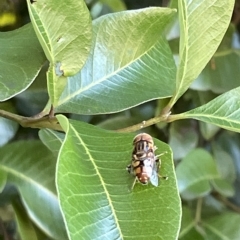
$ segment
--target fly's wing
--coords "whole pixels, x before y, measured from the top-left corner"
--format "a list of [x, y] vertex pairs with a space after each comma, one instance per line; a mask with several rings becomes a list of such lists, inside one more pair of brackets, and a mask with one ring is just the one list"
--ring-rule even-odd
[[151, 177], [150, 176], [150, 181], [152, 184], [153, 185], [157, 187], [158, 185], [158, 175], [156, 171], [153, 171]]
[[153, 183], [151, 184], [157, 187], [158, 185], [158, 167], [157, 169], [158, 165], [154, 160], [152, 171], [152, 174], [150, 178], [150, 182]]

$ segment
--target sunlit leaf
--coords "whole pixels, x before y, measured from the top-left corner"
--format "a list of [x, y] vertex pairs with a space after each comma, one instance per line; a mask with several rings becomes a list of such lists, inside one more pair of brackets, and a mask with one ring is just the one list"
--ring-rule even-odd
[[165, 8], [147, 8], [142, 10], [126, 11], [105, 15], [93, 21], [93, 40], [91, 54], [81, 72], [74, 76], [69, 78], [67, 85], [58, 103], [57, 112], [68, 112], [82, 114], [112, 113], [133, 107], [147, 101], [158, 98], [165, 98], [171, 96], [175, 90], [175, 82], [176, 68], [171, 51], [166, 40], [161, 35], [166, 27], [173, 17], [175, 12], [174, 10]]
[[182, 114], [180, 114], [181, 118], [192, 118], [216, 125], [220, 127], [231, 131], [240, 132], [240, 87], [239, 87], [223, 94], [206, 104]]
[[48, 76], [48, 89], [51, 100], [54, 105], [61, 94], [66, 83], [66, 77], [76, 74], [83, 66], [88, 56], [90, 50], [92, 30], [91, 29], [91, 21], [89, 12], [84, 0], [75, 1], [67, 0], [63, 1], [53, 0], [49, 0], [33, 1], [27, 0], [29, 13], [33, 26], [47, 58], [50, 62], [50, 66]]
[[158, 148], [157, 153], [167, 152], [162, 157], [162, 166], [159, 172], [163, 175], [168, 175], [169, 180], [162, 180], [159, 187], [155, 187], [150, 184], [146, 186], [136, 183], [132, 191], [129, 190], [135, 178], [126, 171], [126, 167], [131, 161], [132, 144], [133, 134], [121, 134], [108, 131], [92, 126], [88, 124], [70, 120], [62, 116], [56, 116], [67, 133], [59, 155], [57, 171], [57, 187], [59, 195], [61, 207], [65, 218], [69, 235], [73, 239], [154, 239], [159, 238], [167, 240], [170, 239], [176, 239], [179, 227], [180, 215], [180, 205], [170, 148], [165, 144], [157, 140], [155, 142]]
[[179, 63], [177, 75], [176, 86], [177, 91], [170, 103], [173, 105], [178, 99], [189, 87], [192, 82], [200, 73], [214, 54], [218, 47], [227, 29], [232, 16], [232, 13], [235, 1], [231, 0], [227, 1], [223, 0], [213, 0], [210, 5], [208, 0], [197, 0], [193, 1], [179, 0], [178, 2], [180, 29], [180, 36]]

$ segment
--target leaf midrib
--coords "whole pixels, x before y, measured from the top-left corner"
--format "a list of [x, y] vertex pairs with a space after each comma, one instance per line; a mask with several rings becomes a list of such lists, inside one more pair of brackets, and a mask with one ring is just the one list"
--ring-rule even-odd
[[87, 155], [89, 156], [89, 158], [93, 165], [96, 171], [97, 175], [98, 175], [102, 186], [106, 195], [107, 201], [108, 199], [109, 205], [110, 207], [115, 220], [115, 223], [117, 227], [119, 234], [122, 240], [123, 238], [124, 240], [118, 220], [117, 216], [116, 215], [115, 210], [112, 203], [110, 195], [107, 190], [106, 184], [105, 183], [99, 171], [97, 166], [94, 161], [91, 154], [88, 149], [81, 137], [80, 137], [78, 133], [73, 126], [69, 124], [69, 126], [75, 134], [85, 150]]
[[[161, 40], [158, 40], [160, 39], [156, 40], [154, 44], [149, 48], [141, 54], [136, 58], [132, 59], [129, 63], [121, 67], [99, 79], [97, 81], [93, 81], [89, 84], [83, 88], [81, 88], [77, 91], [76, 91], [71, 94], [67, 95], [68, 96], [62, 99], [60, 98], [58, 102], [58, 106], [62, 105], [63, 104], [73, 98], [77, 95], [78, 95], [92, 88], [97, 85], [102, 83], [103, 82], [108, 80], [113, 76], [117, 75], [120, 72], [128, 67], [132, 64], [136, 62], [137, 60], [141, 59], [141, 57], [145, 55], [154, 48], [157, 42]], [[94, 53], [92, 53], [92, 56], [94, 56]]]
[[[8, 175], [9, 173], [13, 175], [14, 177], [19, 178], [26, 182], [30, 184], [30, 183], [40, 189], [44, 192], [45, 192], [49, 195], [50, 195], [58, 201], [57, 195], [53, 193], [53, 192], [46, 188], [42, 185], [41, 185], [37, 182], [23, 174], [18, 171], [17, 171], [12, 168], [8, 167], [4, 165], [2, 165], [1, 164], [0, 169], [4, 170]], [[14, 182], [17, 186], [18, 186], [18, 184]]]

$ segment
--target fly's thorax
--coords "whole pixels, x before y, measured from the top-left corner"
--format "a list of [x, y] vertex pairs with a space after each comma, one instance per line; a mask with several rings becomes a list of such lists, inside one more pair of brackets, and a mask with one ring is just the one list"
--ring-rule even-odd
[[133, 140], [133, 144], [134, 148], [133, 150], [133, 154], [143, 155], [147, 153], [148, 152], [153, 152], [157, 149], [156, 148], [154, 145], [153, 139], [150, 135], [145, 133], [140, 133], [142, 134], [138, 134]]
[[155, 159], [156, 157], [154, 153], [153, 149], [149, 149], [148, 151], [143, 150], [137, 151], [137, 150], [135, 147], [132, 154], [132, 160], [137, 160], [144, 161], [146, 159], [151, 159], [149, 158]]

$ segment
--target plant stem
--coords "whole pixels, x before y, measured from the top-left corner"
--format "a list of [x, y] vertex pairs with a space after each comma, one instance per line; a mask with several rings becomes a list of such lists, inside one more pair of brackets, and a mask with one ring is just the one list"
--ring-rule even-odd
[[195, 224], [198, 225], [201, 221], [201, 212], [202, 208], [203, 198], [198, 198], [197, 203], [196, 211], [195, 220]]
[[239, 207], [228, 200], [228, 199], [217, 193], [214, 193], [213, 196], [224, 204], [228, 207], [232, 209], [234, 211], [238, 213], [240, 213], [240, 207]]
[[45, 116], [41, 118], [27, 117], [22, 116], [0, 109], [0, 116], [14, 121], [19, 123], [20, 125], [24, 127], [39, 128], [49, 128], [54, 130], [63, 131], [56, 118], [56, 117], [49, 118], [48, 116]]
[[180, 114], [172, 115], [171, 116], [169, 112], [168, 114], [161, 114], [161, 115], [150, 119], [146, 121], [144, 121], [135, 125], [134, 125], [124, 128], [116, 130], [116, 132], [134, 132], [144, 128], [155, 124], [161, 122], [172, 122], [176, 120], [185, 119], [184, 115]]

